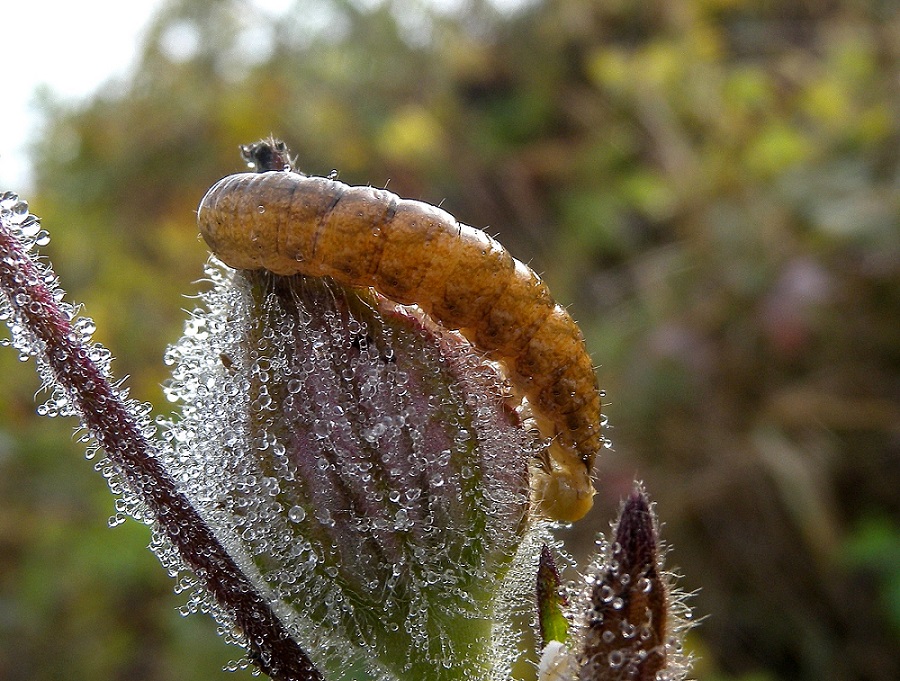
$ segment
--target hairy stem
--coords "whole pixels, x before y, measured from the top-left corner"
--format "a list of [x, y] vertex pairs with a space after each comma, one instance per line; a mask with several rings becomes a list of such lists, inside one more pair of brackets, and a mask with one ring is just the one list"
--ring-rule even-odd
[[68, 315], [62, 310], [46, 280], [47, 271], [32, 260], [13, 231], [5, 221], [0, 221], [0, 289], [8, 298], [18, 322], [30, 330], [39, 347], [38, 360], [49, 369], [88, 429], [131, 488], [143, 501], [158, 524], [158, 529], [176, 548], [182, 560], [197, 576], [219, 604], [228, 611], [246, 639], [250, 658], [263, 672], [280, 681], [317, 681], [323, 678], [271, 609], [264, 598], [241, 571], [185, 496], [181, 493], [156, 456], [155, 446], [145, 435], [143, 426], [102, 371], [90, 358], [90, 347], [73, 327]]

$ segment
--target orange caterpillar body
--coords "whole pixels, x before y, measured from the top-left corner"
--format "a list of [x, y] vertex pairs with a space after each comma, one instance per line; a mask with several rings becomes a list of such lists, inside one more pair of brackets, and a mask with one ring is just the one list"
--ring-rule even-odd
[[447, 329], [458, 330], [490, 357], [505, 364], [514, 387], [529, 400], [540, 433], [551, 440], [545, 460], [532, 471], [532, 488], [537, 506], [550, 518], [571, 522], [583, 516], [592, 505], [591, 467], [600, 445], [600, 397], [593, 368], [579, 328], [564, 308], [556, 304], [540, 277], [485, 232], [460, 223], [443, 210], [418, 201], [402, 199], [387, 190], [350, 186], [333, 180], [286, 171], [232, 174], [213, 185], [201, 202], [198, 213], [199, 230], [215, 255], [236, 269], [265, 269], [280, 275], [329, 276], [344, 286], [372, 287], [382, 295], [401, 304], [416, 304]]

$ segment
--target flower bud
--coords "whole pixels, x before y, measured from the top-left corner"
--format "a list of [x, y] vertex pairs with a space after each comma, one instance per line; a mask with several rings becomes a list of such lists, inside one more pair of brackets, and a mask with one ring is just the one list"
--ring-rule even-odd
[[170, 467], [233, 556], [264, 593], [326, 678], [489, 678], [510, 663], [498, 642], [497, 605], [517, 549], [530, 528], [528, 462], [536, 446], [508, 403], [503, 376], [460, 336], [443, 330], [415, 310], [398, 306], [369, 291], [354, 291], [321, 279], [277, 277], [261, 272], [233, 272], [209, 269], [216, 288], [205, 296], [208, 310], [194, 312], [182, 340], [168, 352], [168, 361], [176, 365], [167, 395], [183, 404], [182, 419], [167, 425]]
[[657, 522], [646, 493], [639, 486], [626, 499], [612, 534], [613, 542], [603, 547], [593, 567], [588, 570], [585, 592], [579, 604], [578, 641], [575, 648], [579, 672], [571, 678], [581, 681], [616, 681], [623, 679], [638, 681], [672, 681], [683, 677], [688, 668], [681, 652], [681, 635], [685, 627], [683, 616], [687, 611], [672, 591], [669, 576], [663, 569]]

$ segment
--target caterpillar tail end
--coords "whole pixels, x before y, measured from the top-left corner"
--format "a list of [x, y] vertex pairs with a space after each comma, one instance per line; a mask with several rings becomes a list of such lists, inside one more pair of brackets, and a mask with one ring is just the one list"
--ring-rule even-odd
[[586, 466], [579, 461], [571, 467], [557, 467], [554, 461], [554, 469], [551, 473], [533, 468], [531, 472], [531, 485], [533, 506], [541, 516], [554, 520], [568, 523], [577, 521], [586, 515], [593, 505], [594, 490], [589, 472]]

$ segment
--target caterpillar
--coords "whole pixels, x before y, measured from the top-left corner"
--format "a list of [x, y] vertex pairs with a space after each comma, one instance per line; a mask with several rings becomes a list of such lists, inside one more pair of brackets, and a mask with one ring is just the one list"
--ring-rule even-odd
[[386, 298], [405, 305], [415, 304], [445, 328], [459, 331], [490, 358], [504, 364], [515, 391], [528, 398], [539, 433], [550, 441], [539, 465], [532, 472], [532, 491], [537, 507], [549, 518], [569, 522], [581, 518], [592, 506], [591, 468], [600, 446], [600, 395], [594, 370], [581, 331], [569, 313], [555, 302], [541, 278], [483, 231], [458, 222], [449, 213], [423, 202], [403, 199], [384, 189], [347, 185], [336, 180], [297, 173], [287, 169], [227, 176], [210, 188], [198, 207], [199, 230], [215, 256], [235, 269], [265, 269], [279, 275], [326, 276], [347, 287], [372, 287]]

